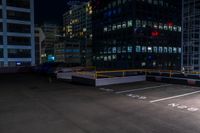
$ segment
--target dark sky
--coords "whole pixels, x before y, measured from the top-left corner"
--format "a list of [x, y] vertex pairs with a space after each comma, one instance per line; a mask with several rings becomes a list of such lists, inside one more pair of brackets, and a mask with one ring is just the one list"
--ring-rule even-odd
[[38, 24], [42, 24], [44, 22], [49, 22], [62, 24], [62, 14], [68, 9], [67, 2], [69, 0], [35, 0], [35, 23]]

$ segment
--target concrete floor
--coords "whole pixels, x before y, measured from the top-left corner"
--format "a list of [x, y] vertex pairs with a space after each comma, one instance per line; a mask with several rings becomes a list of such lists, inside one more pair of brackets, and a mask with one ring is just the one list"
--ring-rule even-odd
[[47, 78], [29, 75], [0, 75], [0, 133], [200, 133], [200, 95], [199, 88], [177, 85], [170, 85], [161, 83], [145, 82], [136, 83], [124, 85], [117, 85], [101, 87], [96, 88], [92, 87], [77, 85], [61, 82], [57, 82], [49, 83]]

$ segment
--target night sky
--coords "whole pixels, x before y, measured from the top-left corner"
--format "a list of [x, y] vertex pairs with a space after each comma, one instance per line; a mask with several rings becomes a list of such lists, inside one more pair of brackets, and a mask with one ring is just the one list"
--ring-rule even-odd
[[35, 0], [35, 23], [38, 24], [42, 24], [44, 22], [48, 22], [62, 24], [62, 14], [66, 11], [68, 10], [67, 1], [69, 0]]

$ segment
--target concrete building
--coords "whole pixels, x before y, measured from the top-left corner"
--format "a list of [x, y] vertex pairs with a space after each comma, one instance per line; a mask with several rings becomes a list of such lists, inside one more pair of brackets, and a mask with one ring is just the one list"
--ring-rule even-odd
[[93, 25], [93, 40], [94, 64], [97, 68], [101, 68], [122, 69], [139, 68], [158, 69], [170, 69], [181, 70], [181, 33], [182, 29], [181, 25], [181, 0], [98, 0], [93, 3], [93, 17], [92, 21]]
[[182, 19], [183, 25], [182, 44], [183, 49], [182, 60], [182, 69], [189, 72], [192, 71], [196, 71], [200, 72], [200, 1], [198, 0], [183, 0], [182, 8], [183, 10], [183, 21]]
[[63, 25], [64, 33], [64, 37], [68, 39], [67, 40], [71, 39], [70, 43], [71, 42], [74, 41], [75, 44], [80, 44], [80, 56], [81, 64], [84, 65], [91, 65], [92, 53], [92, 24], [91, 20], [92, 14], [92, 10], [91, 3], [89, 2], [79, 2], [77, 3], [73, 3], [71, 6], [70, 10], [63, 15], [63, 21], [64, 27]]
[[55, 43], [60, 37], [62, 33], [61, 34], [62, 29], [61, 27], [55, 24], [48, 23], [44, 23], [41, 27], [42, 30], [45, 36], [45, 40], [42, 43], [41, 53], [42, 59], [42, 63], [47, 62], [55, 61], [54, 45]]
[[34, 27], [34, 1], [32, 0], [1, 0], [0, 3], [0, 56], [0, 67], [5, 67], [26, 66], [34, 66], [35, 64], [35, 43], [34, 32], [35, 34]]
[[80, 56], [81, 58], [80, 46], [81, 46], [80, 42], [79, 42], [75, 40], [69, 39], [65, 39], [61, 41], [59, 41], [56, 43], [55, 44], [55, 49], [56, 61], [59, 62], [63, 62], [67, 64], [69, 66], [80, 66], [82, 62], [81, 63], [81, 59]]
[[42, 43], [45, 39], [45, 36], [41, 28], [37, 27], [35, 29], [35, 58], [36, 62], [35, 60], [36, 65], [38, 65], [42, 63], [42, 55], [41, 57], [42, 53], [41, 49], [42, 47]]

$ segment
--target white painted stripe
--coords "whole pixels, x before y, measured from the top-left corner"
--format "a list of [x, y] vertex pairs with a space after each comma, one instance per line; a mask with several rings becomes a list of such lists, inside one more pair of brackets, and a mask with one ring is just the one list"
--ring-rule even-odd
[[115, 92], [117, 94], [127, 93], [132, 92], [145, 90], [158, 88], [171, 86], [171, 84], [168, 84], [166, 85], [154, 86], [148, 87], [137, 89], [128, 90]]
[[164, 98], [150, 101], [150, 103], [154, 103], [163, 101], [177, 98], [191, 95], [195, 94], [200, 93], [200, 91], [197, 91], [193, 92], [180, 95], [169, 97]]

